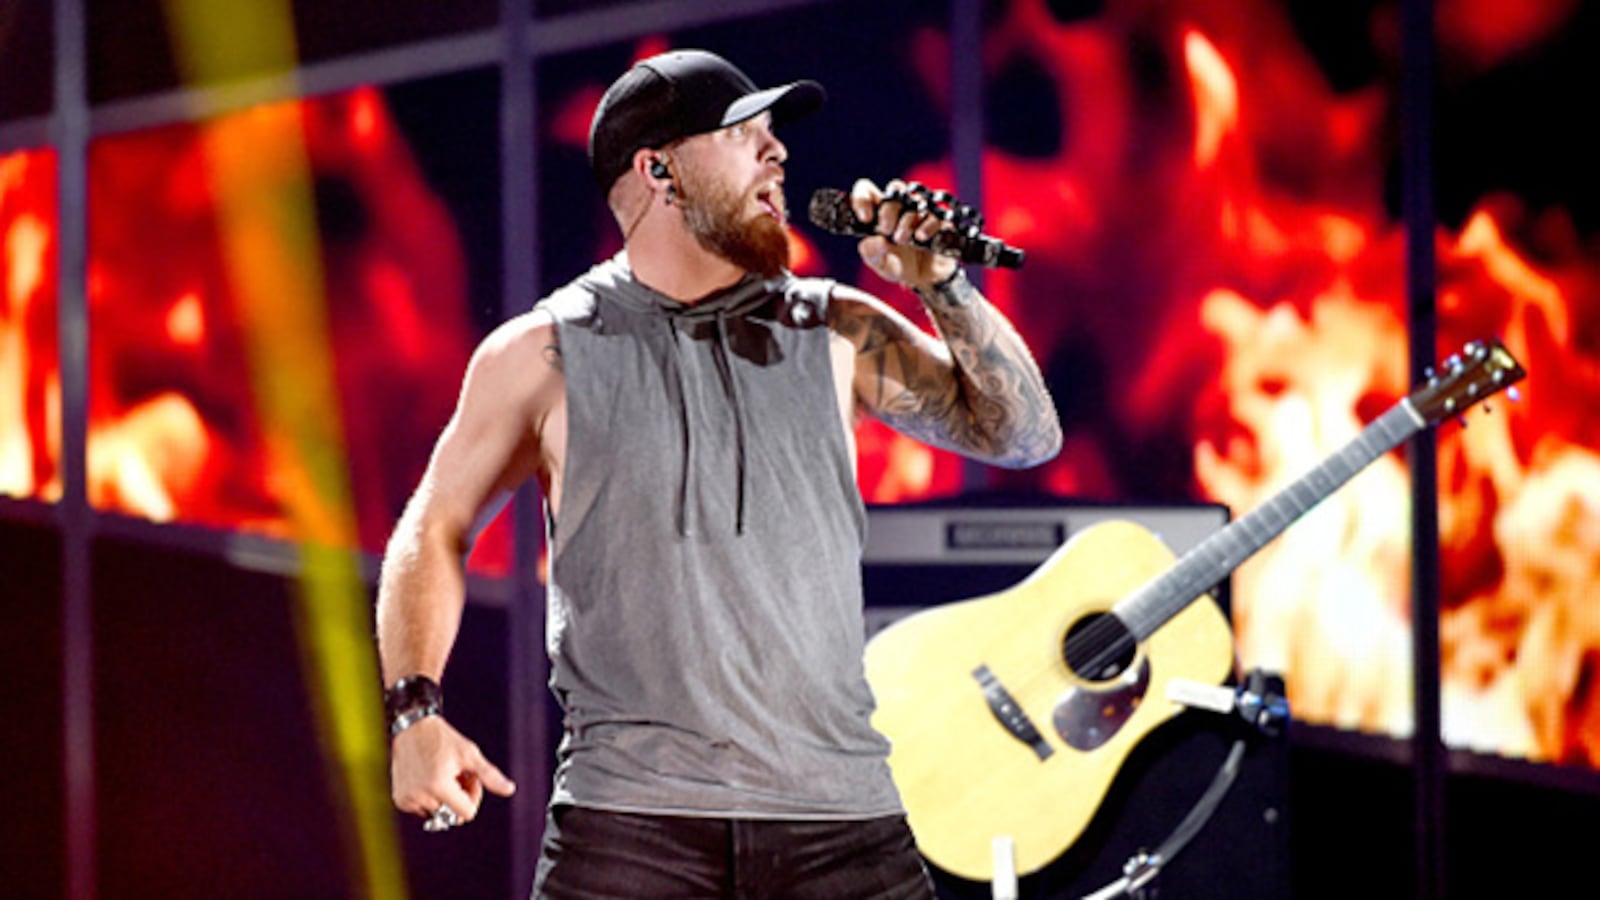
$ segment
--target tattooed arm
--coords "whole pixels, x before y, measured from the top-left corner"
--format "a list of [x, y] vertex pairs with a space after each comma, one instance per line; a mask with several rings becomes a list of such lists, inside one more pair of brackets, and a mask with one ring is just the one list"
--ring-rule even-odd
[[1000, 466], [1018, 469], [1047, 461], [1059, 451], [1062, 435], [1058, 417], [1037, 365], [1013, 326], [962, 276], [945, 285], [917, 291], [943, 341], [931, 337], [881, 301], [855, 289], [839, 286], [830, 307], [830, 322], [835, 332], [856, 348], [852, 383], [856, 399], [865, 409], [894, 429], [924, 442]]
[[955, 261], [918, 248], [946, 224], [924, 211], [900, 208], [869, 182], [861, 181], [852, 189], [852, 204], [862, 221], [877, 220], [879, 233], [860, 242], [861, 258], [881, 276], [915, 290], [942, 340], [933, 339], [878, 299], [857, 290], [840, 286], [830, 307], [830, 323], [835, 333], [855, 347], [855, 367], [851, 380], [857, 400], [886, 424], [912, 437], [996, 465], [1019, 468], [1046, 462], [1059, 451], [1062, 439], [1059, 419], [1036, 362], [1011, 323], [959, 272]]

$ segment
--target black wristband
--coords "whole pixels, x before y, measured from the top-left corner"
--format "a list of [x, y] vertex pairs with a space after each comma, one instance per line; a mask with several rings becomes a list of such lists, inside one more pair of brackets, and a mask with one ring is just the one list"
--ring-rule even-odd
[[943, 295], [949, 296], [954, 294], [957, 282], [965, 279], [965, 267], [958, 264], [951, 274], [940, 280], [926, 286], [913, 289], [920, 296]]
[[391, 739], [422, 718], [443, 714], [442, 690], [437, 682], [427, 676], [418, 674], [403, 677], [385, 691], [384, 700], [386, 718]]

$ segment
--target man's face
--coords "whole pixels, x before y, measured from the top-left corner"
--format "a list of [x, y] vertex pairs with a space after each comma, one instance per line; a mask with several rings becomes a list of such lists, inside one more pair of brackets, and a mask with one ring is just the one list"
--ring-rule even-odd
[[789, 265], [789, 246], [785, 228], [786, 204], [782, 189], [782, 164], [787, 151], [771, 132], [768, 115], [763, 115], [712, 133], [688, 139], [678, 153], [679, 197], [687, 226], [702, 247], [751, 272], [772, 278]]

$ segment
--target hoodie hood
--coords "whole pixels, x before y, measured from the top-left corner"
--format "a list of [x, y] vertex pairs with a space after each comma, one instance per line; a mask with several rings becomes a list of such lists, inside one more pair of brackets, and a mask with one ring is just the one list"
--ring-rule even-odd
[[683, 434], [676, 501], [678, 533], [685, 538], [694, 535], [701, 524], [692, 520], [699, 473], [696, 461], [695, 428], [689, 411], [682, 356], [686, 342], [709, 338], [724, 398], [732, 412], [736, 458], [736, 501], [733, 528], [736, 535], [744, 535], [750, 474], [747, 453], [749, 413], [741, 390], [730, 324], [766, 306], [774, 296], [782, 296], [796, 280], [788, 271], [768, 280], [751, 273], [733, 285], [691, 303], [674, 300], [635, 280], [623, 251], [579, 278], [579, 283], [598, 289], [630, 312], [656, 323], [663, 333], [669, 377], [678, 388], [672, 397]]

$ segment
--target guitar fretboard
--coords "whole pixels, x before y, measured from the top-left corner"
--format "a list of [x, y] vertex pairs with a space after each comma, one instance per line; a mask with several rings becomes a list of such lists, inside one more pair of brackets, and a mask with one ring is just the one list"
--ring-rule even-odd
[[1232, 571], [1317, 504], [1381, 456], [1423, 429], [1427, 423], [1405, 398], [1374, 421], [1334, 455], [1272, 497], [1260, 507], [1208, 537], [1182, 557], [1177, 564], [1115, 605], [1112, 612], [1140, 642], [1198, 597], [1216, 586]]

